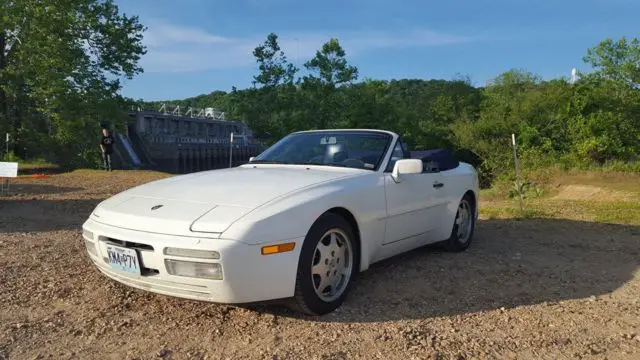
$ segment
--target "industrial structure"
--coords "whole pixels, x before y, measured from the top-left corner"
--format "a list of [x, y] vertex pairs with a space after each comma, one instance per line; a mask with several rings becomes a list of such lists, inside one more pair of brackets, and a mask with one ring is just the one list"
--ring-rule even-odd
[[[133, 109], [129, 114], [131, 119], [127, 126], [126, 132], [113, 132], [116, 139], [116, 155], [114, 159], [120, 168], [131, 168], [150, 169], [181, 174], [240, 165], [249, 161], [249, 157], [258, 155], [263, 149], [262, 144], [254, 139], [248, 126], [244, 122], [226, 120], [224, 112], [213, 108], [197, 109], [189, 108], [183, 115], [179, 106], [168, 109], [164, 103], [158, 110]], [[233, 132], [233, 144], [231, 141]]]

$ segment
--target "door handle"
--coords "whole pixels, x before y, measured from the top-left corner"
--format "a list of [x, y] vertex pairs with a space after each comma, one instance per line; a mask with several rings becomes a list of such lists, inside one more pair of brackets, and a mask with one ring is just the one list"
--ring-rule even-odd
[[433, 183], [433, 187], [436, 188], [441, 188], [445, 185], [442, 183], [437, 181]]

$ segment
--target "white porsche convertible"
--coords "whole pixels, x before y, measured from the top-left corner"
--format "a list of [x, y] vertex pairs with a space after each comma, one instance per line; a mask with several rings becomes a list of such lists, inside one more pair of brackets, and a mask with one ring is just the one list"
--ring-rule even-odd
[[477, 217], [479, 187], [477, 173], [471, 165], [456, 161], [446, 149], [410, 154], [398, 134], [379, 130], [321, 130], [297, 132], [285, 137], [245, 165], [233, 168], [207, 171], [171, 177], [129, 189], [100, 203], [83, 225], [83, 235], [88, 254], [99, 270], [110, 278], [133, 287], [171, 296], [221, 303], [236, 304], [286, 298], [299, 311], [318, 315], [331, 312], [343, 303], [356, 272], [366, 270], [372, 263], [427, 244], [441, 242], [452, 251], [464, 251], [471, 243]]

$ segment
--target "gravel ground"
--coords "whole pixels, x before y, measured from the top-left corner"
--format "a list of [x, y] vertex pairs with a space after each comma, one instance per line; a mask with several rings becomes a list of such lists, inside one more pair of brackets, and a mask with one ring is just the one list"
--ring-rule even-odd
[[560, 219], [500, 220], [482, 219], [478, 224], [474, 245], [464, 253], [452, 254], [433, 249], [420, 249], [379, 263], [359, 276], [345, 304], [336, 312], [320, 318], [306, 317], [277, 306], [260, 306], [248, 309], [177, 299], [127, 288], [101, 275], [91, 264], [82, 245], [80, 226], [98, 201], [127, 188], [165, 175], [147, 172], [76, 172], [38, 180], [20, 179], [13, 187], [14, 195], [0, 200], [0, 359], [412, 359], [640, 359], [640, 227]]

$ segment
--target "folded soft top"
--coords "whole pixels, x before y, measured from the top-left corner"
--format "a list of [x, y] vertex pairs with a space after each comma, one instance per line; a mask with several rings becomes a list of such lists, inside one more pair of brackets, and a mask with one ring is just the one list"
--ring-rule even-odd
[[425, 165], [425, 169], [429, 171], [444, 171], [448, 170], [453, 169], [459, 166], [459, 161], [455, 159], [451, 151], [444, 149], [431, 149], [433, 150], [419, 151], [412, 151], [410, 154], [412, 158], [417, 159], [421, 159]]

